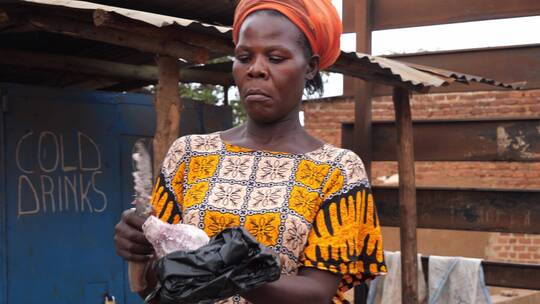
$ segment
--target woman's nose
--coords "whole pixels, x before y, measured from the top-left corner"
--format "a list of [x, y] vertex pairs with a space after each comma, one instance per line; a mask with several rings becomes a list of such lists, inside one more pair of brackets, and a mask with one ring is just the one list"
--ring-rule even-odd
[[266, 79], [268, 75], [267, 67], [262, 58], [259, 57], [254, 59], [248, 70], [248, 76], [252, 78], [261, 78]]

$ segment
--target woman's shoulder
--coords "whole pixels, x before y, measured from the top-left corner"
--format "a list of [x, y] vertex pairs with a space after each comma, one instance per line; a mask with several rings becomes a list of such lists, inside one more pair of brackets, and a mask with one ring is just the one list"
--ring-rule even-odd
[[168, 153], [180, 153], [185, 154], [188, 152], [200, 152], [200, 153], [216, 151], [221, 148], [221, 142], [219, 132], [213, 132], [215, 133], [203, 134], [195, 134], [185, 135], [180, 137], [174, 141], [170, 148]]
[[176, 172], [181, 164], [187, 162], [193, 153], [199, 154], [198, 155], [214, 151], [218, 151], [221, 147], [218, 133], [212, 133], [210, 134], [194, 134], [182, 136], [175, 140], [171, 145], [163, 161], [162, 172], [165, 176], [170, 176]]
[[362, 159], [354, 152], [348, 149], [340, 148], [326, 143], [324, 146], [312, 152], [306, 154], [307, 157], [321, 164], [327, 165], [334, 173], [334, 175], [342, 175], [346, 184], [350, 184], [366, 182], [368, 179]]

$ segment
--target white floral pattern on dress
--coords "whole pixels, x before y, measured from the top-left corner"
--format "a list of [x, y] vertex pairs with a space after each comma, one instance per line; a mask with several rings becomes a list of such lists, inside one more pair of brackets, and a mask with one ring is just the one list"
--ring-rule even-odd
[[337, 148], [330, 146], [332, 145], [325, 144], [324, 146], [314, 151], [307, 154], [307, 156], [312, 158], [318, 161], [326, 161], [330, 159], [333, 159], [338, 155], [339, 151]]
[[306, 243], [308, 234], [308, 230], [305, 224], [300, 221], [300, 219], [293, 215], [289, 215], [285, 223], [285, 230], [283, 234], [284, 245], [292, 252], [293, 252], [295, 256], [299, 256], [303, 249]]
[[219, 174], [219, 178], [239, 180], [248, 180], [251, 173], [254, 161], [254, 157], [248, 156], [225, 156], [223, 160]]
[[200, 221], [200, 217], [199, 212], [197, 209], [193, 209], [191, 210], [186, 210], [186, 211], [182, 216], [182, 223], [185, 224], [189, 224], [194, 226], [198, 226]]
[[162, 168], [165, 178], [171, 178], [174, 176], [175, 172], [178, 167], [179, 163], [183, 157], [185, 153], [185, 137], [181, 137], [174, 142], [169, 149], [169, 150], [164, 159]]
[[258, 182], [281, 182], [288, 181], [291, 175], [292, 171], [293, 163], [292, 159], [281, 158], [271, 157], [265, 157], [259, 162], [257, 172], [256, 174]]
[[254, 189], [250, 196], [248, 204], [249, 208], [257, 211], [265, 209], [269, 209], [273, 208], [280, 207], [285, 203], [286, 186], [275, 186], [273, 187], [262, 187]]
[[348, 179], [348, 183], [355, 183], [367, 179], [364, 165], [361, 159], [353, 152], [349, 151], [342, 158], [341, 163], [344, 167], [347, 179]]
[[191, 141], [191, 149], [196, 152], [213, 152], [218, 151], [221, 147], [221, 141], [218, 133], [213, 135], [196, 135], [192, 136]]
[[243, 199], [246, 195], [246, 187], [244, 186], [226, 183], [217, 183], [212, 190], [208, 201], [209, 205], [220, 208], [237, 208], [243, 203]]

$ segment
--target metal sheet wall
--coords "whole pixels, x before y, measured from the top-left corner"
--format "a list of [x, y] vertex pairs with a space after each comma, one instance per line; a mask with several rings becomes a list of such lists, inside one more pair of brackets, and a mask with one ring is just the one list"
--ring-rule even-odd
[[[63, 91], [17, 85], [0, 85], [7, 94], [8, 109], [2, 116], [2, 149], [6, 158], [5, 177], [1, 184], [4, 199], [0, 211], [7, 229], [0, 228], [2, 249], [6, 254], [2, 258], [5, 270], [0, 278], [0, 295], [4, 295], [3, 303], [102, 303], [104, 294], [116, 296], [117, 303], [141, 303], [140, 299], [129, 292], [125, 264], [113, 251], [112, 234], [121, 212], [128, 207], [132, 197], [131, 156], [133, 144], [138, 138], [145, 138], [150, 142], [155, 123], [151, 97], [145, 95], [91, 92]], [[213, 131], [230, 127], [232, 114], [229, 108], [214, 108], [187, 101], [183, 128], [186, 132]], [[213, 124], [200, 124], [200, 119], [211, 119]]]

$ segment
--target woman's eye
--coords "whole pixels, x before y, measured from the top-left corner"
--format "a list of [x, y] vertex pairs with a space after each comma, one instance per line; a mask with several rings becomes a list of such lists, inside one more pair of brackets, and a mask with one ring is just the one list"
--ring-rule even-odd
[[275, 56], [270, 56], [269, 58], [270, 62], [275, 63], [279, 63], [285, 60], [284, 59], [283, 57]]
[[235, 58], [240, 62], [244, 63], [249, 61], [249, 56], [247, 55], [236, 55]]

